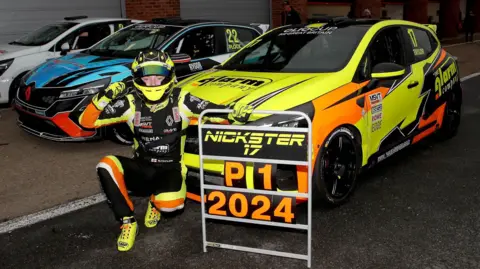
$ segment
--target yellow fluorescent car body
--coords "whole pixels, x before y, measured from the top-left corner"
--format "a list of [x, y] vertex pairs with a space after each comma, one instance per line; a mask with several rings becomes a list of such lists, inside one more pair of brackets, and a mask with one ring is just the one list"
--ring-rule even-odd
[[[179, 86], [197, 96], [219, 104], [234, 104], [234, 110], [253, 105], [255, 110], [291, 110], [302, 105], [314, 111], [303, 111], [311, 116], [313, 124], [313, 165], [317, 159], [321, 148], [326, 146], [326, 138], [335, 130], [342, 126], [348, 126], [356, 135], [361, 147], [361, 167], [365, 168], [388, 157], [409, 145], [417, 142], [442, 127], [442, 121], [447, 95], [460, 87], [457, 62], [443, 49], [435, 33], [435, 27], [399, 20], [377, 21], [373, 20], [359, 21], [352, 21], [284, 27], [273, 29], [249, 43], [217, 68], [194, 76], [181, 82]], [[320, 40], [314, 49], [304, 53], [313, 55], [323, 49], [333, 51], [333, 55], [325, 54], [313, 64], [308, 62], [309, 56], [305, 57], [305, 66], [298, 62], [292, 73], [288, 68], [277, 70], [273, 67], [259, 67], [262, 55], [261, 45], [274, 36], [290, 35], [295, 36], [316, 35]], [[398, 57], [404, 64], [383, 61], [381, 66], [377, 61], [382, 56], [380, 42], [403, 47], [399, 52], [384, 50], [390, 58]], [[204, 165], [205, 171], [221, 175], [224, 170], [223, 161], [206, 161]], [[256, 122], [267, 121], [272, 115], [251, 114], [247, 122], [235, 120], [231, 124], [257, 125]], [[199, 169], [199, 155], [185, 152], [185, 164], [191, 169]], [[352, 42], [352, 48], [342, 55], [335, 48]], [[346, 58], [344, 62], [329, 70], [328, 63], [338, 59]], [[306, 180], [306, 171], [299, 168], [297, 172], [297, 181]], [[405, 42], [400, 45], [390, 41], [382, 41], [383, 34], [386, 40], [395, 36]], [[284, 55], [274, 51], [280, 47], [271, 46], [271, 54], [281, 60]], [[296, 51], [295, 58], [309, 48], [305, 46]], [[361, 34], [355, 43], [351, 36], [358, 30]], [[296, 43], [292, 41], [288, 46], [295, 47]], [[336, 37], [343, 31], [345, 36]], [[293, 58], [285, 66], [290, 66]], [[369, 86], [375, 80], [377, 84]], [[272, 60], [271, 66], [277, 64]]]

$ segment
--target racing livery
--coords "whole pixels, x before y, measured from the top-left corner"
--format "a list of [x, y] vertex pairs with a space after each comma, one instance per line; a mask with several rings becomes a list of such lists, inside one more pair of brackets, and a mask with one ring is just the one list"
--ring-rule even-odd
[[[230, 116], [234, 125], [296, 127], [306, 127], [307, 123], [296, 116], [254, 114], [253, 110], [281, 110], [305, 112], [312, 120], [313, 166], [313, 192], [315, 199], [333, 205], [339, 205], [348, 199], [354, 189], [357, 176], [360, 172], [435, 133], [438, 138], [452, 138], [457, 132], [460, 121], [462, 94], [457, 61], [443, 49], [435, 32], [435, 27], [399, 20], [361, 20], [339, 19], [329, 23], [289, 26], [274, 29], [252, 41], [229, 59], [209, 73], [197, 75], [180, 83], [180, 87], [196, 96], [218, 104], [227, 104], [233, 106], [234, 111]], [[308, 192], [307, 167], [301, 166], [210, 161], [204, 161], [205, 180], [212, 184], [225, 185], [227, 176], [232, 173], [231, 166], [245, 172], [240, 176], [246, 180], [245, 187], [254, 188], [259, 176], [271, 180], [270, 186], [279, 191]], [[258, 130], [250, 133], [211, 133], [201, 136], [208, 145], [220, 142], [231, 151], [233, 143], [244, 149], [243, 156], [282, 156], [296, 152], [304, 139], [290, 135], [275, 139], [275, 135]], [[198, 173], [199, 165], [197, 128], [193, 125], [188, 133], [185, 158], [185, 163], [190, 170], [188, 178], [190, 198], [197, 200]], [[271, 150], [268, 143], [277, 143], [277, 154]], [[283, 148], [285, 154], [278, 153]]]
[[[124, 28], [85, 51], [54, 59], [38, 66], [23, 77], [15, 101], [15, 106], [19, 116], [18, 123], [21, 128], [30, 133], [47, 139], [59, 141], [79, 141], [108, 137], [125, 144], [132, 144], [130, 131], [125, 124], [111, 126], [107, 128], [87, 129], [79, 125], [78, 118], [90, 101], [94, 94], [105, 89], [109, 84], [120, 81], [129, 82], [131, 75], [130, 66], [135, 56], [141, 51], [148, 48], [155, 48], [168, 52], [175, 63], [177, 79], [181, 80], [201, 71], [207, 70], [220, 63], [249, 42], [267, 30], [269, 26], [260, 24], [242, 24], [225, 22], [175, 19], [155, 19], [150, 22], [138, 23]], [[115, 111], [116, 107], [108, 106], [107, 111]]]

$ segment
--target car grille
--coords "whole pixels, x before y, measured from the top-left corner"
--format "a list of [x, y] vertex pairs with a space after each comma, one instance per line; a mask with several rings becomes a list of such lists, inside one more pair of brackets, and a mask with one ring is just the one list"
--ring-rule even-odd
[[[18, 95], [19, 99], [24, 102], [36, 107], [45, 108], [49, 107], [57, 100], [60, 93], [63, 89], [53, 89], [35, 88], [31, 84], [31, 86], [24, 86], [20, 87]], [[30, 94], [29, 98], [27, 98], [27, 87], [31, 87]]]
[[48, 120], [36, 117], [26, 113], [17, 110], [19, 114], [19, 119], [25, 127], [29, 128], [37, 132], [42, 132], [53, 135], [64, 136], [69, 136], [66, 134], [52, 122]]

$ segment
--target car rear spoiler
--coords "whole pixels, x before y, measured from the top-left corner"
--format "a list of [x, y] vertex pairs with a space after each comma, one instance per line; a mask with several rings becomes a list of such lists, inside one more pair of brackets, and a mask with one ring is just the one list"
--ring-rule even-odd
[[436, 33], [437, 33], [437, 25], [435, 24], [423, 24], [428, 27]]
[[260, 28], [262, 32], [262, 34], [266, 33], [270, 28], [270, 24], [254, 23], [250, 23], [250, 26], [254, 26]]

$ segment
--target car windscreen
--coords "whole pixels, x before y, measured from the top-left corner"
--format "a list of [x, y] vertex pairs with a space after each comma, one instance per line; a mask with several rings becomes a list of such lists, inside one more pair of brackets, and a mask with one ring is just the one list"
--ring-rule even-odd
[[77, 25], [79, 23], [71, 22], [61, 22], [47, 25], [40, 28], [8, 44], [14, 45], [31, 46], [40, 46], [46, 44], [65, 32], [71, 28]]
[[183, 28], [179, 27], [155, 24], [136, 24], [117, 32], [94, 46], [88, 52], [93, 55], [104, 56], [128, 58], [135, 58], [138, 54], [141, 51], [148, 48], [156, 48], [176, 32]]
[[299, 72], [306, 73], [333, 72], [341, 70], [349, 61], [360, 41], [369, 28], [362, 26], [334, 27], [329, 26], [319, 27], [306, 26], [302, 28], [291, 26], [284, 28], [280, 28], [246, 45], [247, 46], [218, 68], [226, 70], [232, 70], [262, 72]]

